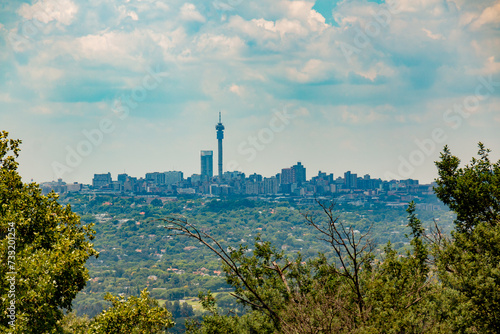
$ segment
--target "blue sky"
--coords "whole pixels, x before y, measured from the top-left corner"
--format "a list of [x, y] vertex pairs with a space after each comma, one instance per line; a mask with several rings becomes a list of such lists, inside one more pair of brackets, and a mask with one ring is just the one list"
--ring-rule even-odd
[[18, 1], [6, 0], [0, 6], [0, 125], [13, 137], [23, 139], [20, 171], [25, 181], [45, 182], [61, 177], [67, 182], [90, 182], [94, 173], [112, 172], [113, 177], [122, 172], [137, 176], [154, 171], [182, 170], [186, 176], [200, 172], [199, 150], [216, 150], [215, 124], [220, 110], [225, 124], [225, 170], [237, 170], [269, 176], [300, 161], [306, 166], [308, 179], [320, 170], [340, 176], [346, 171], [383, 178], [415, 178], [428, 183], [436, 177], [434, 162], [445, 144], [466, 162], [476, 153], [479, 140], [493, 150], [493, 158], [500, 158], [500, 1], [430, 0], [353, 1], [221, 0], [212, 1], [108, 0], [46, 0]]

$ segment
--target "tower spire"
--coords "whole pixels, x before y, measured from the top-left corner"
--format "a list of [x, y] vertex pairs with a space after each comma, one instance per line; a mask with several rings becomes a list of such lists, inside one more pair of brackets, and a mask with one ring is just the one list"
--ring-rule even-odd
[[222, 141], [224, 137], [224, 129], [225, 129], [221, 121], [221, 112], [219, 112], [219, 122], [216, 126], [218, 143], [218, 170], [219, 182], [222, 181], [223, 167], [223, 150]]

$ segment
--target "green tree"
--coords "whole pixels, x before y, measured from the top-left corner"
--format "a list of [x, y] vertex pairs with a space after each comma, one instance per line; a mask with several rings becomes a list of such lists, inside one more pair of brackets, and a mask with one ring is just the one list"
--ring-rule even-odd
[[275, 333], [272, 326], [269, 322], [266, 315], [260, 312], [252, 311], [240, 316], [234, 313], [225, 315], [220, 313], [220, 311], [216, 306], [216, 300], [209, 290], [208, 294], [200, 293], [199, 296], [202, 306], [206, 313], [202, 318], [202, 322], [195, 320], [186, 320], [186, 334], [243, 334], [266, 333]]
[[363, 276], [364, 283], [366, 284], [367, 304], [370, 311], [370, 316], [364, 327], [378, 332], [389, 333], [441, 333], [446, 332], [446, 327], [442, 322], [440, 316], [440, 303], [441, 287], [435, 278], [430, 273], [428, 244], [426, 242], [425, 230], [415, 213], [415, 204], [412, 200], [407, 209], [408, 215], [408, 225], [411, 229], [411, 234], [405, 236], [410, 239], [411, 249], [404, 254], [400, 254], [393, 249], [389, 242], [384, 249], [385, 253], [383, 261], [375, 265], [365, 267], [366, 271]]
[[440, 161], [436, 162], [439, 174], [435, 191], [438, 197], [456, 213], [455, 227], [451, 239], [439, 238], [434, 247], [434, 251], [439, 274], [444, 286], [449, 310], [448, 319], [454, 333], [500, 333], [500, 161], [492, 163], [489, 158], [490, 150], [486, 149], [483, 144], [479, 143], [478, 158], [473, 158], [470, 164], [461, 168], [459, 158], [452, 155], [448, 147], [444, 148]]
[[489, 156], [490, 150], [485, 148], [484, 144], [479, 143], [478, 159], [473, 157], [471, 163], [463, 168], [459, 168], [461, 160], [452, 154], [446, 145], [439, 161], [436, 162], [439, 177], [436, 181], [437, 185], [434, 190], [438, 198], [452, 210], [456, 213], [455, 228], [456, 232], [471, 233], [476, 225], [483, 222], [493, 225], [500, 220], [500, 161], [496, 163], [491, 162]]
[[155, 207], [162, 207], [163, 205], [163, 203], [161, 199], [156, 198], [151, 201], [151, 205]]
[[106, 293], [105, 300], [109, 301], [113, 304], [109, 309], [104, 311], [93, 319], [89, 329], [88, 334], [120, 334], [124, 333], [131, 334], [146, 334], [165, 333], [168, 328], [173, 327], [172, 315], [166, 308], [159, 306], [157, 301], [149, 297], [149, 292], [145, 289], [140, 293], [140, 297], [131, 296], [127, 300], [123, 297], [117, 297]]
[[0, 305], [1, 314], [0, 332], [25, 333], [48, 333], [61, 328], [59, 322], [63, 316], [63, 310], [70, 310], [72, 301], [76, 295], [85, 285], [89, 278], [85, 263], [89, 257], [98, 255], [91, 242], [94, 236], [92, 225], [81, 225], [79, 217], [71, 211], [70, 205], [64, 207], [57, 203], [58, 196], [53, 193], [43, 196], [38, 185], [34, 183], [24, 185], [17, 171], [20, 140], [8, 139], [8, 133], [3, 130], [0, 134]]
[[317, 232], [319, 239], [327, 242], [333, 251], [333, 257], [320, 254], [314, 259], [304, 262], [299, 254], [292, 262], [283, 253], [257, 237], [252, 251], [245, 245], [234, 249], [223, 247], [219, 242], [184, 219], [169, 219], [167, 229], [177, 232], [200, 241], [222, 260], [227, 282], [235, 289], [231, 294], [250, 310], [245, 316], [221, 315], [215, 306], [215, 300], [209, 295], [199, 296], [205, 309], [209, 312], [198, 327], [188, 326], [192, 333], [232, 333], [244, 323], [247, 333], [257, 323], [261, 325], [257, 333], [407, 333], [441, 333], [446, 327], [441, 325], [438, 310], [440, 287], [430, 275], [428, 260], [428, 248], [424, 240], [424, 228], [415, 214], [415, 204], [411, 203], [408, 209], [408, 217], [412, 250], [403, 256], [394, 251], [389, 244], [386, 248], [386, 254], [382, 261], [375, 261], [367, 235], [358, 233], [333, 213], [333, 203], [319, 202], [321, 215], [305, 214], [306, 223]]

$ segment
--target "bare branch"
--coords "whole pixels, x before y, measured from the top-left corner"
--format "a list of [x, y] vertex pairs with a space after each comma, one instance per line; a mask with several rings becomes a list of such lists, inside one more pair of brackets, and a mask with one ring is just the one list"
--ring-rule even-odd
[[[259, 301], [260, 305], [248, 301], [243, 298], [238, 298], [245, 302], [268, 312], [270, 317], [276, 324], [281, 323], [281, 319], [271, 306], [266, 303], [260, 295], [249, 283], [239, 269], [237, 264], [233, 260], [232, 258], [214, 238], [205, 232], [201, 232], [192, 224], [187, 221], [187, 219], [183, 219], [172, 217], [159, 220], [161, 220], [171, 224], [174, 226], [166, 226], [165, 229], [172, 231], [176, 231], [180, 234], [197, 240], [203, 244], [208, 248], [223, 261], [238, 278], [253, 296]], [[217, 246], [215, 248], [205, 240], [207, 239], [211, 241]]]

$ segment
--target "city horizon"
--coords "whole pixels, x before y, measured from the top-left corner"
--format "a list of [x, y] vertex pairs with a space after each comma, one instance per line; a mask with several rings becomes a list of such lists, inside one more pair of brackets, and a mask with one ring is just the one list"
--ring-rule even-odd
[[[421, 184], [430, 184], [434, 183], [434, 179], [430, 182], [426, 183], [421, 180], [413, 178], [399, 179], [384, 179], [381, 177], [367, 173], [361, 173], [355, 172], [351, 169], [337, 174], [333, 171], [322, 170], [318, 170], [315, 174], [312, 175], [306, 174], [311, 177], [306, 178], [309, 180], [313, 177], [318, 176], [319, 173], [333, 174], [335, 179], [339, 178], [343, 178], [345, 172], [350, 172], [357, 175], [360, 177], [367, 175], [371, 177], [371, 179], [379, 179], [382, 181], [397, 181], [412, 180], [417, 181]], [[162, 171], [148, 171], [140, 175], [134, 175], [130, 174], [125, 171], [116, 173], [111, 172], [95, 173], [92, 175], [95, 176], [96, 175], [111, 174], [111, 177], [115, 176], [115, 180], [119, 175], [125, 175], [136, 178], [145, 179], [147, 174], [158, 173], [181, 172], [183, 175], [184, 179], [194, 176], [200, 176], [203, 174], [201, 172], [190, 174], [186, 174], [181, 170], [166, 170]], [[258, 175], [267, 178], [274, 177], [282, 171], [277, 169], [277, 172], [271, 175], [265, 175], [254, 172], [252, 173], [248, 173], [241, 171], [224, 171], [224, 174], [237, 172], [243, 174], [247, 177], [253, 175]], [[69, 181], [61, 178], [62, 181], [68, 184], [74, 183], [78, 183], [86, 185], [92, 185], [92, 178], [89, 182]], [[36, 182], [37, 184], [41, 184], [55, 182], [59, 180], [51, 180], [49, 181]], [[214, 174], [213, 179], [214, 183], [218, 176]], [[302, 163], [300, 160], [295, 163]], [[282, 167], [285, 168], [291, 168], [289, 167]]]

